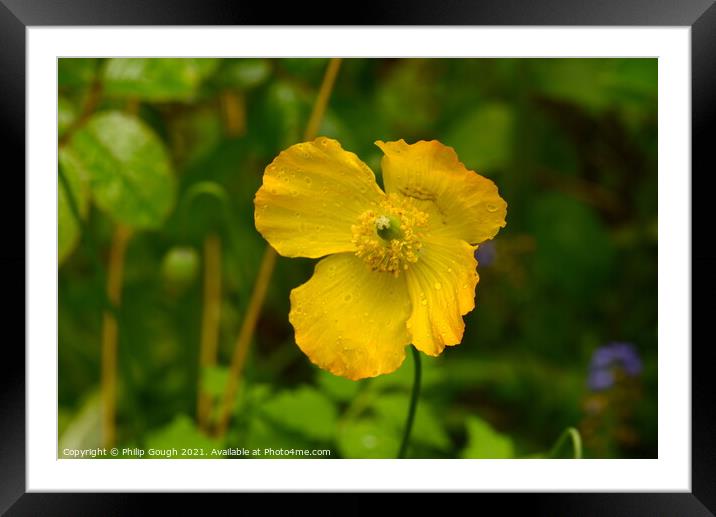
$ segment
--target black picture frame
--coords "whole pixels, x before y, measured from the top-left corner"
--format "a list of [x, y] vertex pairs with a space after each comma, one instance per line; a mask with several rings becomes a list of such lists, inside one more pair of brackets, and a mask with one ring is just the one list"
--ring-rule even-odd
[[[693, 237], [709, 235], [710, 216], [706, 203], [696, 204], [696, 197], [709, 195], [703, 179], [713, 173], [712, 135], [716, 120], [716, 7], [713, 0], [597, 0], [586, 2], [567, 0], [484, 0], [480, 2], [445, 0], [438, 2], [363, 2], [355, 7], [331, 8], [318, 3], [275, 6], [234, 0], [0, 0], [0, 114], [0, 147], [5, 167], [2, 185], [7, 193], [0, 205], [5, 241], [0, 250], [0, 268], [6, 303], [2, 313], [6, 329], [19, 331], [13, 339], [5, 339], [0, 367], [0, 513], [11, 515], [119, 515], [140, 513], [153, 495], [103, 494], [26, 493], [25, 436], [25, 352], [21, 345], [25, 338], [25, 252], [25, 223], [19, 224], [19, 213], [25, 214], [25, 150], [25, 111], [26, 29], [31, 26], [74, 25], [280, 25], [299, 22], [311, 25], [454, 25], [691, 26], [692, 118], [692, 280], [692, 360], [692, 491], [688, 493], [487, 494], [480, 496], [496, 500], [503, 512], [527, 507], [532, 515], [713, 515], [716, 511], [716, 409], [711, 340], [697, 338], [696, 329], [704, 326], [708, 304], [696, 304], [697, 295], [712, 292], [716, 284], [716, 255]], [[185, 497], [173, 496], [162, 501], [167, 513], [173, 505], [188, 510]], [[351, 505], [352, 513], [373, 507], [361, 501]], [[688, 346], [688, 343], [672, 343], [668, 346]], [[701, 188], [694, 188], [698, 177]]]

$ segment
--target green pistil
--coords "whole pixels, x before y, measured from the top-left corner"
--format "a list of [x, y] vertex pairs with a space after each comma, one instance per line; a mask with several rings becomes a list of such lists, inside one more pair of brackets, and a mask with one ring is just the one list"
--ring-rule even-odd
[[375, 220], [376, 231], [379, 237], [386, 241], [397, 239], [402, 239], [404, 235], [400, 227], [400, 220], [391, 215], [381, 215]]

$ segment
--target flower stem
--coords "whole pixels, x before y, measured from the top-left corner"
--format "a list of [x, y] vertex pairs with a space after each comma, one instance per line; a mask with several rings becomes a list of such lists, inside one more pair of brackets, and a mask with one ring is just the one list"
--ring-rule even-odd
[[420, 390], [421, 380], [421, 370], [420, 353], [414, 346], [410, 346], [414, 362], [414, 377], [409, 408], [402, 440], [397, 458], [401, 459], [405, 458], [408, 446], [416, 412]]
[[[101, 352], [101, 386], [102, 408], [102, 439], [104, 447], [113, 447], [116, 439], [116, 407], [117, 385], [117, 351], [118, 327], [116, 315], [111, 310], [105, 310], [103, 317]], [[125, 252], [131, 233], [130, 229], [120, 224], [116, 226], [112, 239], [111, 244], [107, 277], [107, 295], [109, 303], [117, 310], [120, 304]]]
[[573, 459], [579, 459], [583, 458], [581, 437], [578, 431], [574, 427], [569, 427], [564, 431], [555, 444], [549, 454], [549, 458], [557, 458], [560, 451], [567, 439], [571, 439], [573, 450]]
[[237, 340], [230, 367], [229, 376], [226, 385], [220, 417], [217, 428], [217, 433], [219, 437], [223, 436], [226, 432], [232, 411], [240, 378], [248, 353], [252, 337], [268, 287], [277, 257], [273, 248], [267, 247], [262, 259], [259, 272]]
[[216, 364], [221, 306], [221, 243], [218, 236], [210, 233], [206, 238], [204, 244], [204, 293], [199, 360], [199, 369], [197, 393], [197, 418], [199, 429], [207, 430], [211, 411], [211, 397], [204, 391], [202, 383], [206, 369]]
[[[276, 261], [277, 256], [273, 248], [267, 246], [260, 265], [259, 273], [250, 298], [246, 314], [243, 320], [234, 349], [229, 376], [224, 394], [222, 407], [217, 426], [216, 433], [217, 437], [223, 437], [227, 430], [238, 386], [261, 308], [263, 304]], [[341, 59], [333, 58], [329, 62], [316, 100], [304, 134], [304, 141], [312, 140], [317, 134], [333, 89], [340, 65]]]

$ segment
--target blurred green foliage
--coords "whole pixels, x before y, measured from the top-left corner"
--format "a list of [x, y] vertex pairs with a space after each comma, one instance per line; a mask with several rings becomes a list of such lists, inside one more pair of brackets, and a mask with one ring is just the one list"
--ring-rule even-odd
[[[263, 168], [284, 148], [300, 140], [327, 63], [326, 59], [60, 59], [58, 73], [58, 132], [60, 139], [58, 195], [59, 321], [59, 447], [94, 447], [100, 444], [100, 338], [109, 245], [115, 224], [135, 229], [127, 252], [119, 320], [117, 445], [131, 447], [328, 448], [334, 458], [394, 458], [400, 443], [412, 378], [410, 359], [396, 373], [355, 383], [314, 368], [295, 344], [288, 318], [290, 290], [309, 279], [315, 261], [279, 258], [241, 382], [228, 434], [221, 440], [200, 429], [195, 418], [199, 385], [209, 398], [215, 420], [229, 376], [228, 366], [265, 245], [253, 225], [253, 196], [260, 185]], [[495, 181], [508, 205], [508, 224], [492, 244], [494, 257], [480, 260], [476, 307], [467, 317], [464, 341], [436, 358], [423, 358], [424, 384], [408, 456], [462, 458], [547, 457], [568, 426], [583, 432], [585, 457], [656, 457], [657, 445], [657, 60], [651, 59], [344, 59], [320, 133], [335, 138], [365, 161], [380, 179], [380, 152], [373, 141], [436, 139], [455, 148], [464, 164]], [[221, 305], [217, 365], [203, 368], [199, 364], [206, 238], [215, 234], [221, 242]], [[645, 366], [639, 377], [595, 394], [587, 384], [590, 356], [600, 346], [613, 339], [634, 343]]]

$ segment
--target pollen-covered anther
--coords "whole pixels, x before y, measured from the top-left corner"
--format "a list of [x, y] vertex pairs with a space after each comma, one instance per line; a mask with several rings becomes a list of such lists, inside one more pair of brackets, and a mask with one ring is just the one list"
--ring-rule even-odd
[[400, 272], [409, 268], [410, 264], [417, 262], [422, 245], [421, 240], [422, 236], [421, 231], [426, 226], [428, 218], [427, 214], [415, 207], [410, 199], [392, 194], [385, 197], [378, 210], [366, 210], [359, 218], [357, 224], [353, 225], [353, 243], [356, 248], [356, 255], [364, 260], [368, 266], [375, 271], [388, 272], [398, 277]]

